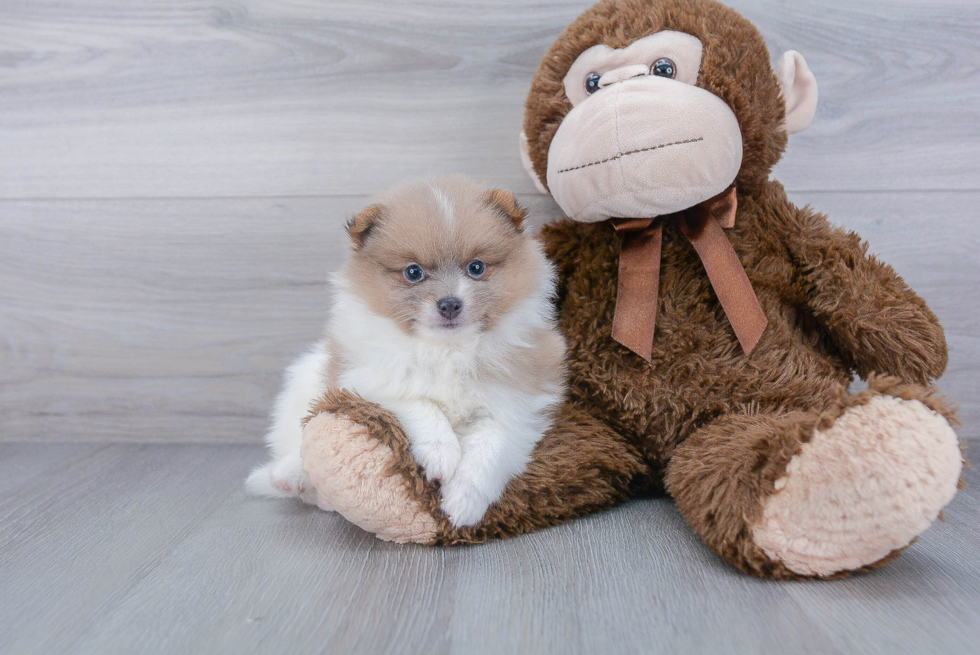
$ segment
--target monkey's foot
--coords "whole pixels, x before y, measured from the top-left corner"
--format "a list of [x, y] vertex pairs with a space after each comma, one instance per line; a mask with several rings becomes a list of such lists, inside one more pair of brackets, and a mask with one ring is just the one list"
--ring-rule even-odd
[[766, 502], [761, 522], [754, 529], [754, 541], [770, 557], [800, 575], [824, 576], [868, 566], [905, 547], [927, 528], [956, 492], [963, 460], [956, 435], [945, 418], [919, 401], [879, 394], [865, 404], [849, 408], [826, 429], [818, 429], [788, 465], [785, 475], [776, 481], [776, 492]]
[[374, 533], [381, 539], [403, 543], [431, 544], [435, 541], [439, 524], [412, 486], [413, 478], [402, 473], [418, 468], [407, 449], [396, 449], [374, 436], [369, 428], [343, 415], [324, 412], [313, 417], [305, 426], [302, 450], [303, 466], [321, 501], [364, 530]]

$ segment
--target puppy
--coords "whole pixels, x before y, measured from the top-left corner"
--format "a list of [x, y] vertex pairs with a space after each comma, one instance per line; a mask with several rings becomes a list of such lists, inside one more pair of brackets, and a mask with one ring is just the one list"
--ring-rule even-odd
[[273, 461], [251, 473], [247, 487], [259, 496], [296, 496], [315, 504], [316, 496], [303, 471], [300, 455], [301, 423], [311, 404], [328, 388], [347, 388], [393, 412], [407, 433], [413, 455], [429, 480], [441, 482], [442, 509], [456, 527], [474, 525], [502, 494], [509, 480], [525, 470], [534, 446], [550, 426], [565, 389], [565, 343], [556, 326], [553, 308], [556, 275], [539, 242], [525, 231], [523, 211], [508, 191], [486, 188], [459, 176], [407, 184], [384, 195], [349, 221], [350, 257], [333, 281], [335, 299], [325, 338], [288, 368], [284, 388], [275, 405], [273, 426], [267, 438]]

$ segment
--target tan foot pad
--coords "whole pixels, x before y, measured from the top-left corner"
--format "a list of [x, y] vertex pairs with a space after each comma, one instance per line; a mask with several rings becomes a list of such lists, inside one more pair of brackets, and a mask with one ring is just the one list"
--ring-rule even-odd
[[410, 497], [403, 481], [396, 475], [388, 475], [389, 468], [394, 458], [391, 448], [372, 437], [364, 427], [342, 416], [322, 412], [309, 421], [305, 428], [302, 455], [304, 468], [322, 500], [354, 524], [382, 539], [402, 543], [433, 543], [437, 533], [437, 521], [415, 500]]
[[869, 565], [908, 545], [929, 526], [956, 492], [963, 460], [955, 433], [943, 417], [916, 400], [904, 400], [889, 396], [876, 396], [866, 404], [850, 408], [825, 431], [815, 431], [813, 437], [789, 463], [785, 476], [776, 481], [777, 492], [767, 501], [761, 521], [754, 530], [754, 540], [770, 558], [780, 561], [797, 574], [824, 576]]

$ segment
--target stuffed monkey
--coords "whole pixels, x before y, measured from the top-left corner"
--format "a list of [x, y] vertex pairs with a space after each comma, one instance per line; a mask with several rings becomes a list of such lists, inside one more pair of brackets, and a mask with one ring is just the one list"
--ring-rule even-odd
[[[857, 235], [831, 225], [823, 214], [794, 206], [769, 174], [784, 150], [788, 134], [806, 128], [816, 111], [816, 83], [801, 55], [789, 51], [772, 68], [763, 38], [745, 18], [712, 0], [603, 0], [585, 12], [561, 34], [546, 54], [531, 85], [520, 142], [524, 162], [539, 188], [551, 194], [568, 218], [545, 226], [541, 236], [560, 273], [558, 309], [569, 347], [570, 386], [567, 403], [526, 469], [476, 526], [456, 530], [439, 510], [439, 494], [412, 460], [404, 433], [389, 413], [342, 390], [330, 390], [314, 409], [304, 430], [303, 463], [322, 501], [365, 529], [394, 541], [447, 545], [514, 536], [606, 508], [632, 497], [664, 492], [673, 497], [691, 528], [722, 558], [752, 575], [786, 579], [837, 576], [887, 563], [928, 527], [957, 490], [962, 461], [951, 409], [927, 386], [945, 370], [947, 354], [943, 330], [927, 306], [889, 266], [873, 258]], [[869, 381], [867, 390], [852, 395], [847, 389], [855, 373]]]

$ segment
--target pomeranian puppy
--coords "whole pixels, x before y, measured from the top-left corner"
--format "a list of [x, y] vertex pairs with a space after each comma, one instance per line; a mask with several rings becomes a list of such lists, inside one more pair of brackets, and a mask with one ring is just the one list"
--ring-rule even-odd
[[555, 272], [540, 243], [524, 230], [525, 213], [508, 191], [481, 186], [460, 176], [411, 183], [386, 193], [348, 222], [351, 256], [332, 280], [335, 298], [325, 338], [288, 368], [267, 441], [273, 460], [252, 473], [246, 486], [255, 494], [274, 497], [297, 496], [310, 503], [318, 502], [301, 463], [302, 419], [327, 388], [347, 388], [393, 412], [407, 433], [413, 455], [429, 480], [440, 482], [441, 508], [457, 528], [478, 523], [490, 505], [500, 498], [509, 480], [525, 471], [534, 447], [548, 429], [565, 391], [565, 344], [554, 317]]

